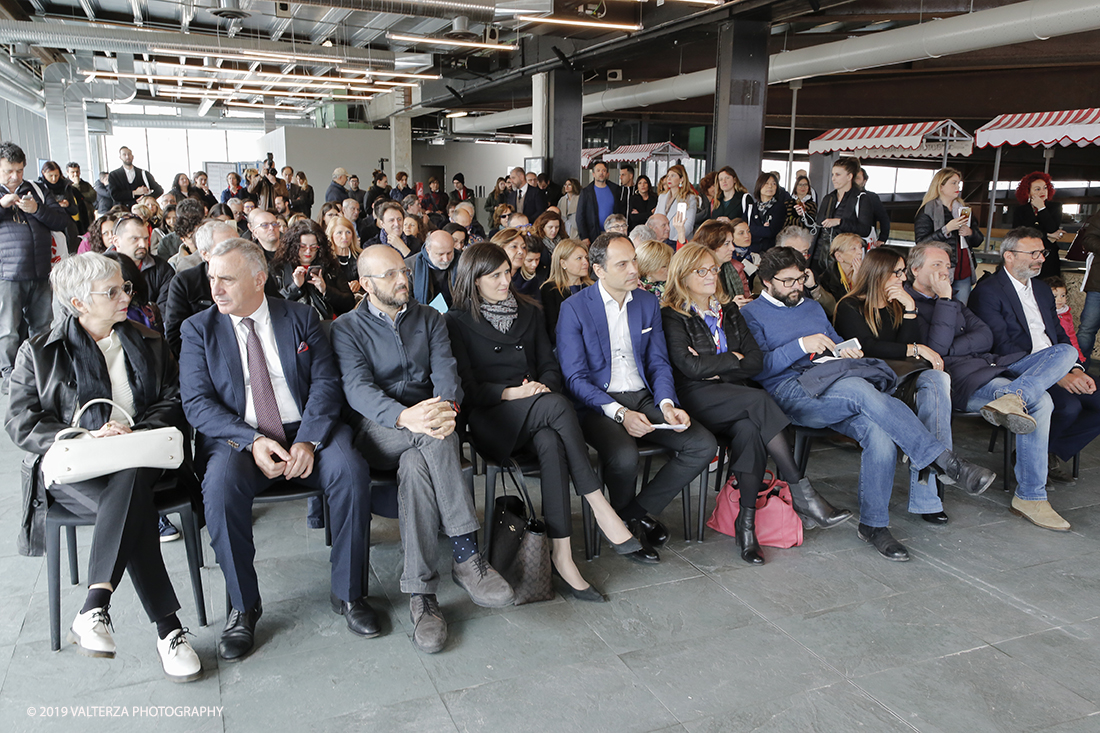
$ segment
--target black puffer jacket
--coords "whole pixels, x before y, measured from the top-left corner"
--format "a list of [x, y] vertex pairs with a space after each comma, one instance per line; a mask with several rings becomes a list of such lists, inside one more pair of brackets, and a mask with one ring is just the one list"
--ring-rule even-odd
[[24, 181], [15, 192], [21, 197], [29, 193], [39, 205], [35, 213], [25, 213], [15, 205], [9, 208], [0, 207], [0, 280], [15, 281], [48, 279], [51, 267], [51, 253], [52, 231], [65, 232], [72, 221], [68, 214], [58, 206], [51, 195], [40, 184]]

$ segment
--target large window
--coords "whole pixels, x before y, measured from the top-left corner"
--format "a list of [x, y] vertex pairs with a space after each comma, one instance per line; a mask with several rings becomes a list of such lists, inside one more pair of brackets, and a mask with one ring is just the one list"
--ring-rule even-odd
[[[191, 176], [194, 171], [202, 169], [206, 162], [231, 162], [252, 160], [255, 154], [255, 143], [263, 134], [262, 130], [253, 131], [202, 129], [123, 128], [117, 126], [114, 133], [106, 136], [105, 145], [108, 170], [119, 166], [117, 154], [120, 147], [127, 146], [133, 151], [135, 165], [150, 170], [165, 190], [171, 187], [175, 174], [183, 172]], [[211, 181], [211, 187], [224, 186], [224, 181]]]

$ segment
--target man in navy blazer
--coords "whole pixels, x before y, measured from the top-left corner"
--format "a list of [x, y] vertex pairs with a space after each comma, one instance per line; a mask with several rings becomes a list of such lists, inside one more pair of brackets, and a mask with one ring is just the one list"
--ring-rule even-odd
[[[576, 216], [576, 224], [579, 238], [587, 243], [595, 240], [604, 230], [604, 221], [612, 214], [627, 215], [627, 203], [622, 194], [622, 187], [608, 180], [609, 173], [607, 164], [602, 161], [598, 161], [592, 165], [593, 182], [582, 189], [578, 202]], [[601, 208], [601, 197], [605, 205]]]
[[537, 185], [529, 185], [523, 168], [517, 167], [512, 169], [509, 175], [513, 188], [508, 194], [508, 202], [517, 212], [526, 215], [529, 222], [534, 222], [537, 217], [547, 210], [548, 206], [545, 194]]
[[211, 541], [224, 574], [232, 608], [219, 641], [219, 657], [231, 661], [245, 657], [253, 647], [255, 625], [262, 613], [257, 576], [253, 565], [252, 504], [255, 496], [279, 480], [293, 480], [307, 487], [323, 489], [328, 500], [332, 530], [331, 569], [331, 601], [335, 612], [344, 615], [351, 632], [367, 637], [379, 635], [378, 614], [367, 604], [364, 559], [369, 540], [370, 482], [368, 465], [352, 445], [352, 430], [338, 418], [344, 405], [342, 385], [333, 352], [312, 308], [264, 295], [268, 266], [263, 252], [256, 244], [235, 237], [214, 245], [209, 251], [208, 269], [214, 306], [186, 320], [182, 326], [181, 395], [187, 419], [197, 432], [196, 463], [203, 474], [203, 498]]
[[[974, 288], [969, 301], [969, 308], [989, 326], [993, 333], [993, 352], [999, 354], [1018, 352], [1034, 353], [1054, 344], [1071, 342], [1058, 320], [1053, 294], [1049, 285], [1037, 278], [1045, 259], [1046, 240], [1040, 231], [1028, 227], [1019, 227], [1008, 232], [1001, 242], [1003, 266], [992, 275], [984, 277]], [[1050, 421], [1049, 452], [1049, 477], [1067, 484], [1074, 480], [1064, 463], [1084, 448], [1100, 433], [1100, 399], [1095, 382], [1084, 370], [1084, 364], [1079, 362], [1049, 390], [1054, 406]]]
[[[655, 518], [684, 486], [708, 466], [718, 450], [715, 438], [700, 424], [693, 424], [686, 412], [678, 408], [657, 297], [637, 288], [639, 279], [633, 244], [625, 235], [612, 233], [599, 235], [589, 249], [589, 258], [599, 281], [563, 302], [557, 327], [557, 349], [568, 391], [581, 407], [579, 414], [586, 439], [598, 452], [612, 505], [644, 547], [662, 545], [668, 538], [667, 528]], [[635, 496], [639, 454], [636, 439], [644, 437], [647, 442], [670, 449], [674, 455]]]

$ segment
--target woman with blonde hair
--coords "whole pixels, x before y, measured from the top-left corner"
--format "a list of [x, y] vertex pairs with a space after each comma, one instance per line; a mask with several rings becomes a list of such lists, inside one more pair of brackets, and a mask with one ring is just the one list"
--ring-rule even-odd
[[806, 526], [832, 526], [848, 519], [852, 513], [835, 509], [817, 493], [798, 468], [784, 431], [790, 421], [765, 390], [745, 384], [763, 369], [764, 358], [739, 309], [722, 288], [719, 276], [720, 266], [715, 252], [695, 242], [684, 245], [671, 259], [661, 315], [676, 391], [684, 408], [729, 448], [730, 467], [740, 490], [740, 509], [736, 525], [736, 538], [744, 561], [757, 566], [765, 562], [755, 535], [756, 502], [769, 456], [775, 461], [781, 478], [790, 484], [794, 507]]
[[588, 247], [577, 239], [563, 239], [554, 247], [551, 259], [549, 278], [542, 286], [540, 294], [549, 335], [552, 344], [556, 344], [556, 326], [560, 312], [561, 304], [572, 295], [593, 283], [589, 273]]
[[341, 270], [353, 293], [359, 293], [361, 289], [357, 266], [357, 262], [361, 249], [353, 224], [343, 216], [337, 216], [329, 219], [324, 233], [332, 245], [333, 252]]
[[684, 166], [677, 164], [670, 167], [664, 179], [666, 191], [659, 195], [654, 213], [664, 214], [670, 221], [677, 215], [680, 204], [685, 204], [684, 215], [684, 228], [685, 236], [690, 240], [694, 232], [696, 215], [699, 205], [699, 197], [695, 192], [689, 181]]
[[668, 267], [674, 251], [665, 243], [654, 240], [647, 240], [638, 245], [635, 252], [640, 281], [640, 288], [655, 295], [659, 298], [663, 297], [668, 271]]
[[961, 197], [962, 173], [953, 168], [943, 168], [935, 174], [923, 199], [914, 222], [915, 242], [931, 240], [947, 243], [951, 249], [951, 264], [954, 269], [952, 288], [953, 296], [966, 305], [971, 289], [976, 280], [976, 260], [973, 251], [984, 242], [984, 237], [978, 226], [971, 226], [970, 208]]
[[852, 233], [843, 233], [835, 237], [830, 244], [829, 255], [829, 263], [819, 279], [821, 284], [834, 298], [838, 302], [851, 290], [859, 270], [865, 251], [863, 239], [859, 235]]

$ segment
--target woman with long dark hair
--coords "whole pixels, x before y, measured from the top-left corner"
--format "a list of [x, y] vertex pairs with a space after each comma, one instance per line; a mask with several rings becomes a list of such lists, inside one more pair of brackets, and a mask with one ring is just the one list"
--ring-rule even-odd
[[657, 204], [657, 195], [648, 176], [643, 174], [636, 179], [635, 188], [629, 199], [628, 212], [628, 229], [632, 231], [634, 227], [645, 224], [654, 211]]
[[573, 561], [570, 540], [572, 525], [569, 495], [569, 479], [591, 507], [599, 527], [620, 554], [630, 554], [637, 560], [653, 562], [633, 537], [604, 496], [588, 456], [588, 450], [571, 401], [562, 393], [563, 377], [549, 340], [540, 307], [527, 299], [516, 295], [511, 285], [511, 261], [499, 246], [489, 243], [471, 244], [459, 259], [453, 293], [455, 302], [446, 317], [465, 397], [462, 406], [478, 450], [497, 461], [505, 461], [518, 451], [535, 452], [540, 463], [543, 513], [552, 546], [553, 566], [568, 585], [572, 595], [581, 600], [601, 602], [607, 599], [584, 579]]
[[[918, 343], [919, 335], [916, 304], [911, 294], [905, 290], [906, 264], [901, 254], [890, 247], [879, 247], [866, 253], [856, 275], [851, 291], [836, 304], [835, 328], [844, 339], [857, 338], [865, 357], [886, 359], [904, 381], [894, 395], [912, 404], [918, 417], [932, 435], [948, 449], [952, 450], [950, 377], [944, 370], [943, 357], [924, 344]], [[917, 471], [911, 470], [909, 510], [931, 523], [942, 524], [948, 521], [934, 479], [921, 480]], [[920, 371], [908, 371], [915, 365], [923, 366], [921, 359], [931, 367]], [[902, 395], [913, 395], [909, 401]]]
[[309, 304], [316, 310], [321, 320], [331, 320], [355, 307], [355, 300], [343, 271], [332, 250], [329, 240], [319, 225], [310, 219], [297, 223], [282, 235], [279, 248], [271, 264], [271, 273], [285, 299]]
[[786, 203], [786, 214], [785, 226], [798, 226], [816, 233], [817, 226], [816, 221], [817, 205], [814, 200], [809, 178], [805, 176], [799, 176], [795, 182], [791, 197]]
[[66, 241], [65, 245], [69, 253], [76, 253], [80, 243], [76, 220], [71, 217], [79, 217], [83, 200], [75, 191], [69, 181], [63, 176], [62, 171], [58, 164], [53, 161], [47, 161], [42, 167], [39, 183], [52, 194], [56, 202], [69, 216], [65, 232]]
[[778, 197], [779, 187], [778, 179], [774, 173], [762, 173], [758, 178], [753, 194], [754, 202], [747, 217], [752, 235], [752, 252], [763, 252], [774, 246], [776, 236], [782, 230], [786, 217], [786, 207]]
[[296, 195], [293, 196], [290, 202], [291, 210], [301, 213], [307, 218], [312, 218], [312, 208], [314, 204], [314, 191], [312, 186], [308, 182], [306, 174], [302, 171], [295, 172], [295, 178], [298, 186]]
[[854, 180], [861, 167], [858, 159], [851, 157], [841, 157], [834, 162], [831, 174], [833, 189], [822, 199], [817, 212], [817, 221], [819, 228], [818, 239], [814, 253], [814, 264], [819, 270], [825, 270], [832, 240], [841, 233], [853, 233], [864, 239], [869, 236], [873, 225], [874, 214], [871, 206], [865, 202], [861, 204], [859, 200], [862, 190], [855, 184]]

